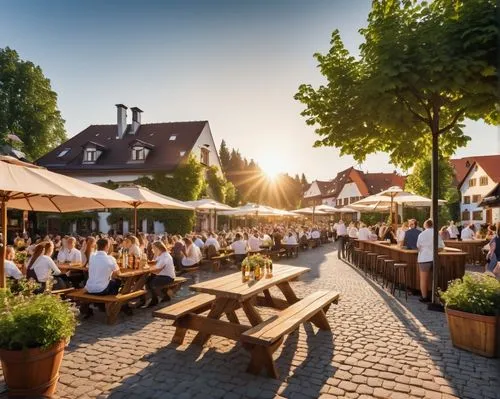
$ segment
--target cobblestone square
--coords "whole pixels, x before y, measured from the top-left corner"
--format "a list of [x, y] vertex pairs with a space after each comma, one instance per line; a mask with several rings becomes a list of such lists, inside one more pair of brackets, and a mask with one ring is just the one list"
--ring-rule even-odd
[[[153, 319], [150, 310], [137, 309], [131, 318], [121, 314], [119, 325], [106, 326], [103, 313], [98, 313], [91, 319], [82, 321], [65, 354], [57, 394], [57, 398], [228, 398], [384, 398], [500, 398], [500, 361], [484, 358], [452, 347], [444, 314], [430, 311], [414, 297], [407, 299], [395, 297], [339, 259], [331, 243], [318, 249], [302, 252], [297, 259], [284, 260], [280, 263], [311, 267], [311, 271], [292, 286], [301, 297], [319, 289], [338, 290], [341, 294], [339, 305], [332, 305], [327, 315], [332, 331], [324, 333], [309, 323], [285, 338], [285, 343], [276, 354], [280, 380], [245, 373], [250, 355], [238, 344], [224, 338], [212, 337], [204, 348], [191, 345], [194, 334], [189, 332], [184, 346], [170, 344], [174, 329], [169, 321]], [[235, 269], [217, 273], [203, 271], [187, 275], [191, 283], [218, 277]], [[174, 300], [180, 300], [191, 294], [185, 286]], [[238, 311], [238, 318], [246, 320], [243, 312]]]

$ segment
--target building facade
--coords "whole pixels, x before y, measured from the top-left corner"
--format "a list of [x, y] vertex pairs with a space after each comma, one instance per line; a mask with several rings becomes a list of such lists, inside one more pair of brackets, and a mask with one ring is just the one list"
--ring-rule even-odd
[[[174, 172], [178, 165], [188, 160], [191, 155], [206, 167], [215, 166], [221, 171], [221, 166], [217, 150], [208, 121], [153, 123], [143, 124], [141, 120], [143, 111], [136, 107], [131, 108], [132, 113], [130, 122], [127, 113], [128, 108], [122, 104], [116, 104], [117, 123], [109, 125], [91, 125], [39, 159], [36, 163], [52, 171], [60, 173], [92, 183], [100, 184], [110, 182], [121, 184], [131, 183], [142, 177], [150, 177], [159, 172], [168, 175]], [[106, 232], [110, 227], [106, 221], [108, 213], [100, 212], [98, 224], [100, 231]], [[164, 232], [163, 225], [142, 220], [143, 226], [153, 225], [156, 233]], [[124, 232], [128, 232], [128, 222], [124, 221], [122, 228]]]

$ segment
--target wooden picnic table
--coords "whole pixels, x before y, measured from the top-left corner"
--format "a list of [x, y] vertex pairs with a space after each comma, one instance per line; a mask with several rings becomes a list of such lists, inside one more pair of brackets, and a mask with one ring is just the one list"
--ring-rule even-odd
[[[175, 332], [171, 342], [179, 344], [183, 343], [187, 330], [199, 331], [192, 342], [203, 345], [212, 334], [242, 342], [243, 346], [250, 351], [252, 357], [247, 372], [257, 373], [264, 367], [270, 376], [277, 377], [277, 371], [272, 355], [283, 342], [283, 336], [293, 331], [302, 323], [311, 321], [321, 329], [330, 330], [325, 314], [331, 303], [338, 301], [339, 293], [328, 291], [318, 291], [303, 299], [299, 299], [289, 284], [301, 275], [309, 271], [309, 268], [283, 265], [275, 265], [271, 277], [264, 277], [255, 281], [243, 281], [241, 273], [236, 273], [212, 280], [192, 285], [190, 289], [200, 294], [194, 296], [153, 313], [156, 317], [174, 320]], [[281, 311], [276, 315], [265, 321], [255, 305], [274, 308]], [[243, 310], [251, 325], [241, 324], [235, 312], [239, 307]], [[277, 287], [283, 294], [286, 299], [273, 297], [270, 292], [271, 287]], [[226, 316], [228, 321], [220, 320], [222, 315]], [[200, 314], [209, 309], [207, 316]]]

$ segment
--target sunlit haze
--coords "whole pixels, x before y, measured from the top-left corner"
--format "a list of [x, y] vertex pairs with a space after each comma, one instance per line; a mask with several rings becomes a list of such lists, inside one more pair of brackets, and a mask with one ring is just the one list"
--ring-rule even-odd
[[[292, 98], [301, 83], [321, 84], [322, 79], [312, 56], [314, 52], [328, 51], [331, 32], [338, 27], [348, 48], [355, 53], [361, 40], [358, 29], [364, 25], [370, 8], [371, 0], [253, 1], [100, 1], [70, 2], [58, 0], [39, 2], [23, 0], [1, 1], [2, 17], [0, 28], [0, 47], [9, 46], [17, 50], [21, 57], [40, 65], [59, 95], [59, 104], [70, 137], [89, 125], [116, 122], [114, 103], [143, 108], [143, 123], [191, 120], [208, 120], [217, 144], [224, 138], [230, 148], [238, 148], [243, 156], [259, 163], [270, 178], [280, 172], [305, 173], [309, 179], [326, 179], [334, 177], [338, 171], [356, 164], [351, 157], [340, 157], [337, 148], [312, 148], [315, 138], [314, 129], [306, 125], [300, 114], [303, 106]], [[473, 139], [467, 148], [459, 150], [457, 156], [500, 153], [498, 128], [478, 123], [468, 123], [466, 131]], [[385, 154], [369, 156], [361, 168], [367, 171], [394, 171]]]

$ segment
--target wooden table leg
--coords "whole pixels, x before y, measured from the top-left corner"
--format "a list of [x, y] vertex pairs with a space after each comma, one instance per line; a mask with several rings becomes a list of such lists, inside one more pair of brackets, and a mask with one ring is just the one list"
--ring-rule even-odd
[[249, 299], [248, 301], [243, 302], [242, 305], [244, 311], [249, 321], [252, 326], [255, 326], [263, 322], [263, 320]]
[[[225, 298], [216, 299], [210, 311], [207, 316], [207, 318], [215, 319], [219, 319], [223, 313], [228, 313], [233, 312], [239, 306], [234, 300]], [[204, 345], [209, 338], [210, 338], [210, 334], [203, 333], [199, 332], [194, 338], [193, 343], [200, 345]]]
[[290, 285], [288, 282], [283, 282], [276, 285], [278, 286], [278, 287], [281, 291], [285, 297], [287, 301], [291, 304], [293, 304], [299, 301], [299, 299], [295, 294]]
[[274, 300], [270, 293], [271, 292], [267, 289], [263, 291], [264, 295], [266, 300], [267, 306], [271, 307], [275, 307], [274, 304]]

